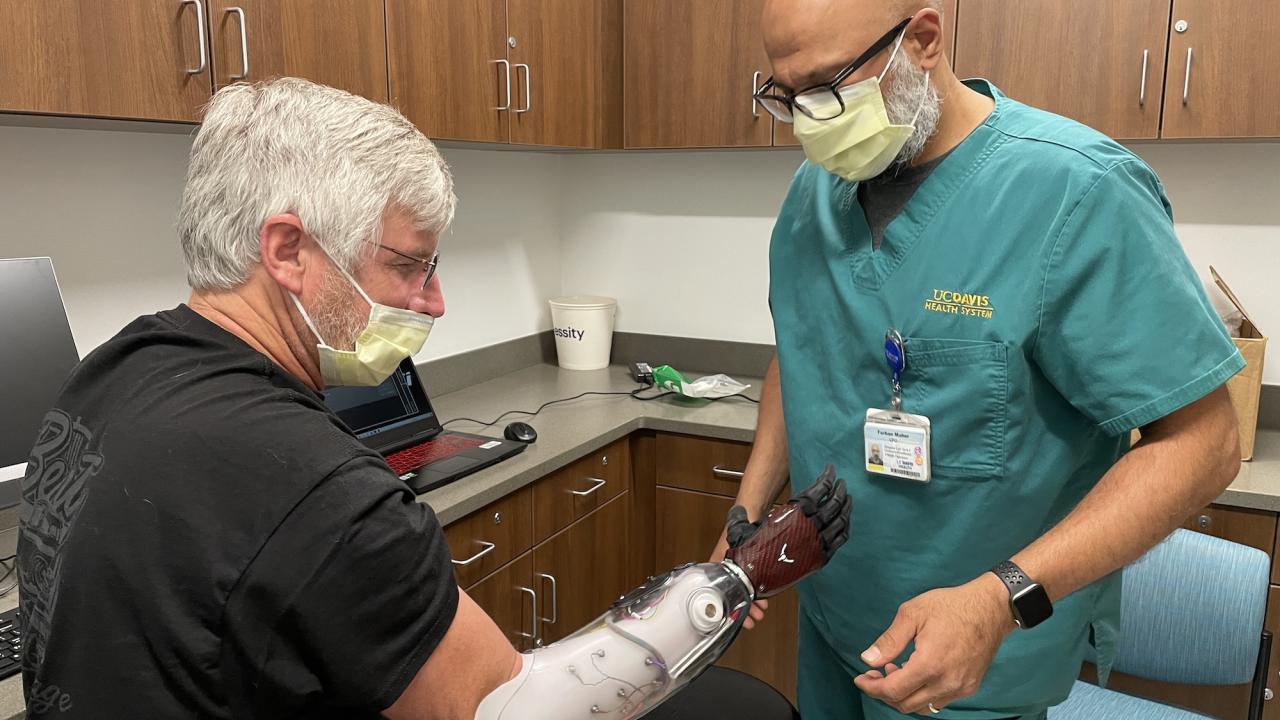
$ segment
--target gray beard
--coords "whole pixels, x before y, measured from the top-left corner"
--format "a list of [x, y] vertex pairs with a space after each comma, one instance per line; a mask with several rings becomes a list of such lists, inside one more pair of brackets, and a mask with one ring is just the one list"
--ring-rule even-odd
[[362, 312], [367, 305], [343, 276], [335, 270], [327, 269], [317, 301], [317, 306], [311, 314], [317, 329], [323, 336], [322, 342], [326, 342], [336, 350], [354, 350], [355, 342], [366, 326], [368, 317], [367, 311]]
[[931, 138], [935, 135], [942, 114], [942, 100], [929, 80], [929, 75], [904, 57], [904, 61], [896, 65], [887, 77], [888, 82], [882, 89], [886, 113], [891, 123], [898, 125], [910, 124], [915, 119], [914, 131], [896, 157], [893, 166], [898, 168], [908, 166], [920, 155]]

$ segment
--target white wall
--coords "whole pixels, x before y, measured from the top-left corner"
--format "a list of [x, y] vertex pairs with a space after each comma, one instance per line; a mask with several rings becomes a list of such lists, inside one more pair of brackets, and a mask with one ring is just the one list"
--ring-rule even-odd
[[[616, 295], [619, 300], [618, 330], [768, 343], [774, 341], [767, 306], [767, 248], [773, 217], [801, 157], [798, 152], [705, 152], [568, 156], [562, 223], [565, 291]], [[1265, 333], [1280, 337], [1280, 207], [1280, 143], [1146, 144], [1133, 148], [1160, 174], [1174, 207], [1177, 230], [1194, 265], [1207, 277], [1210, 262], [1220, 271]], [[1280, 385], [1280, 348], [1278, 344], [1269, 354], [1264, 381]]]
[[[0, 257], [52, 256], [79, 351], [84, 355], [136, 317], [177, 305], [188, 297], [184, 265], [173, 229], [190, 147], [190, 135], [154, 133], [0, 126]], [[560, 276], [558, 199], [561, 156], [544, 154], [445, 149], [462, 199], [452, 234], [443, 239], [441, 277], [446, 283], [447, 314], [436, 326], [420, 360], [444, 356], [531, 334], [550, 326], [544, 299], [559, 293]]]
[[133, 132], [111, 132], [0, 126], [0, 257], [50, 256], [53, 260], [77, 345], [82, 356], [113, 335], [136, 316], [177, 305], [189, 296], [183, 260], [172, 227], [184, 180], [190, 137], [185, 135]]
[[619, 302], [616, 328], [621, 331], [766, 343], [774, 343], [767, 303], [767, 262], [770, 231], [790, 179], [803, 156], [797, 151], [698, 152], [580, 155], [566, 157], [562, 217], [565, 292], [616, 296]]
[[533, 334], [551, 327], [547, 299], [560, 293], [561, 265], [559, 198], [562, 157], [550, 154], [446, 148], [443, 152], [453, 171], [459, 205], [452, 233], [442, 238], [440, 271], [446, 299], [446, 316], [437, 322], [419, 360], [443, 357]]
[[[797, 151], [565, 154], [446, 148], [462, 200], [454, 230], [442, 243], [442, 271], [448, 307], [421, 359], [447, 356], [548, 329], [547, 298], [563, 292], [608, 294], [619, 298], [618, 330], [766, 343], [774, 341], [767, 306], [767, 247], [774, 216], [801, 155]], [[146, 132], [0, 127], [0, 257], [52, 255], [82, 355], [138, 315], [175, 305], [187, 297], [183, 265], [171, 227], [184, 176], [189, 136]], [[1139, 144], [1134, 149], [1159, 171], [1174, 204], [1179, 232], [1196, 267], [1203, 271], [1211, 261], [1224, 274], [1263, 330], [1280, 337], [1280, 297], [1273, 291], [1280, 277], [1280, 143]], [[1264, 381], [1280, 385], [1280, 348], [1270, 353]]]

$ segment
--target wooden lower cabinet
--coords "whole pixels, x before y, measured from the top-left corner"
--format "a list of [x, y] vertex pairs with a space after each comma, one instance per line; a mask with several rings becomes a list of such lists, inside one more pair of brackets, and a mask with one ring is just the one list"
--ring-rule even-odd
[[610, 501], [602, 507], [533, 550], [533, 579], [537, 584], [541, 621], [539, 638], [545, 645], [554, 642], [581, 628], [601, 614], [617, 599], [631, 589], [628, 570], [630, 498], [626, 493]]
[[533, 583], [533, 553], [530, 551], [465, 591], [494, 621], [519, 652], [532, 648], [533, 621], [535, 609], [535, 587]]
[[[655, 572], [664, 572], [674, 566], [692, 561], [706, 561], [723, 529], [726, 515], [733, 503], [731, 498], [659, 486], [656, 498], [656, 529], [657, 547]], [[794, 589], [772, 598], [764, 621], [753, 630], [744, 630], [718, 664], [745, 672], [767, 682], [795, 702], [796, 690], [798, 597]]]
[[1269, 554], [1273, 552], [1276, 540], [1277, 513], [1257, 510], [1212, 505], [1194, 514], [1183, 523], [1184, 528], [1259, 549]]

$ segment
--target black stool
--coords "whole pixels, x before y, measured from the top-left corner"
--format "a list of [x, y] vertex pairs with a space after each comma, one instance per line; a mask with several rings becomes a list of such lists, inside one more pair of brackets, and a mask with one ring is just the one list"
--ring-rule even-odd
[[735, 670], [712, 666], [686, 687], [650, 713], [644, 716], [644, 720], [706, 720], [722, 718], [737, 720], [799, 720], [800, 715], [787, 699], [770, 685], [754, 677]]

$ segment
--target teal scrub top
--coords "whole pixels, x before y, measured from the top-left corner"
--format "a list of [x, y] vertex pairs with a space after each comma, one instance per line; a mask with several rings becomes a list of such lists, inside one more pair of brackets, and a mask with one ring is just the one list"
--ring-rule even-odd
[[[800, 586], [802, 607], [854, 674], [868, 669], [858, 656], [890, 625], [900, 604], [928, 590], [966, 583], [1023, 549], [1065, 517], [1129, 448], [1128, 431], [1170, 414], [1220, 386], [1244, 365], [1175, 236], [1169, 203], [1153, 170], [1125, 148], [1081, 124], [1010, 100], [987, 81], [971, 80], [968, 86], [995, 99], [995, 111], [928, 176], [874, 251], [855, 185], [806, 162], [797, 172], [776, 223], [770, 247], [770, 290], [793, 486], [803, 490], [829, 462], [847, 479], [853, 502], [850, 539], [827, 568]], [[1066, 698], [1091, 641], [1104, 674], [1110, 667], [1119, 618], [1120, 576], [1117, 572], [1057, 602], [1051, 619], [1034, 629], [1014, 631], [1003, 644], [976, 695], [950, 705], [942, 718], [994, 718], [1035, 713]], [[867, 408], [889, 408], [892, 387], [882, 345], [888, 328], [902, 332], [907, 348], [903, 410], [928, 416], [932, 423], [932, 481], [923, 484], [866, 473], [863, 428]]]

